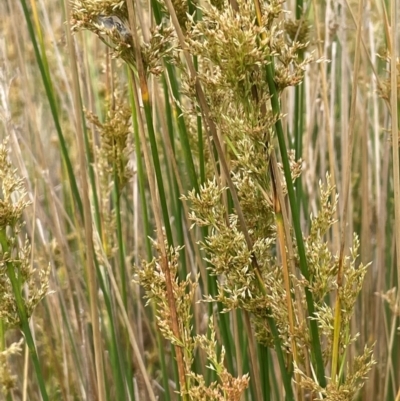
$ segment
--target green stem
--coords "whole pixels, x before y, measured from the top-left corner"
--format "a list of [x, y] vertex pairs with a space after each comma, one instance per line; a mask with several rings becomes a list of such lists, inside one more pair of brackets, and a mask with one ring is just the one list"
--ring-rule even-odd
[[[131, 74], [128, 73], [129, 81], [129, 95], [131, 108], [132, 112], [135, 144], [137, 174], [138, 179], [139, 193], [142, 207], [141, 209], [141, 213], [143, 220], [143, 225], [144, 237], [147, 259], [152, 260], [152, 249], [150, 239], [151, 232], [145, 191], [146, 183], [145, 174], [142, 160], [141, 149], [139, 134], [139, 130], [137, 118], [137, 112], [132, 91], [132, 87], [133, 83], [131, 78]], [[159, 330], [155, 330], [156, 333], [157, 347], [161, 368], [164, 391], [164, 395], [165, 401], [170, 401], [171, 399], [169, 381], [169, 374], [165, 358], [163, 339]], [[179, 384], [179, 379], [177, 373], [175, 374], [175, 382]], [[176, 372], [176, 361], [173, 361], [174, 371]], [[155, 317], [154, 304], [152, 309], [153, 313]]]
[[[43, 399], [43, 401], [47, 401], [49, 400], [42, 373], [38, 357], [36, 348], [30, 328], [26, 309], [25, 302], [22, 296], [22, 284], [19, 278], [16, 274], [15, 268], [12, 262], [6, 260], [7, 275], [11, 283], [16, 303], [18, 315], [30, 354], [36, 374], [40, 391]], [[7, 253], [9, 250], [6, 233], [5, 229], [0, 229], [0, 243], [3, 254]]]
[[82, 221], [84, 217], [82, 200], [80, 196], [71, 161], [69, 157], [68, 151], [65, 139], [63, 134], [58, 116], [58, 113], [55, 98], [52, 88], [50, 78], [46, 72], [46, 68], [39, 51], [32, 23], [27, 5], [25, 0], [20, 0], [26, 20], [29, 33], [40, 72], [45, 89], [58, 137], [64, 162], [67, 170], [72, 192], [77, 205]]
[[[292, 214], [293, 225], [296, 239], [299, 257], [301, 273], [307, 281], [310, 281], [310, 275], [308, 269], [302, 230], [300, 225], [299, 210], [294, 189], [283, 129], [281, 120], [277, 119], [275, 126], [284, 172], [287, 187], [289, 202]], [[326, 381], [318, 327], [316, 320], [310, 318], [310, 326], [312, 347], [311, 351], [316, 364], [316, 372], [319, 383], [322, 387], [326, 387]], [[271, 104], [275, 116], [280, 116], [280, 110], [279, 99], [274, 80], [274, 73], [271, 61], [266, 67], [266, 76], [271, 96]], [[313, 298], [309, 288], [306, 286], [305, 291], [307, 307], [309, 316], [313, 317], [315, 313], [315, 308]]]

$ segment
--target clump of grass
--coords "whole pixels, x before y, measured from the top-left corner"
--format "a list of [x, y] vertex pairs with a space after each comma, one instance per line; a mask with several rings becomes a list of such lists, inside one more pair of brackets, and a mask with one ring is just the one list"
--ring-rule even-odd
[[[367, 29], [361, 4], [356, 21], [352, 7], [303, 2], [224, 0], [198, 2], [174, 0], [152, 1], [148, 6], [131, 0], [76, 0], [65, 4], [69, 45], [68, 56], [52, 37], [51, 23], [58, 10], [45, 1], [40, 11], [32, 0], [32, 11], [21, 1], [34, 49], [52, 115], [42, 120], [55, 122], [63, 163], [43, 156], [42, 135], [22, 135], [22, 151], [11, 128], [21, 170], [28, 164], [27, 182], [40, 182], [36, 214], [46, 221], [36, 229], [44, 241], [35, 243], [36, 251], [50, 256], [58, 298], [40, 309], [37, 323], [48, 327], [42, 346], [54, 345], [58, 355], [42, 364], [28, 330], [29, 302], [21, 303], [26, 316], [14, 309], [15, 324], [21, 324], [32, 354], [43, 398], [65, 399], [190, 400], [349, 400], [394, 399], [398, 388], [396, 338], [398, 294], [382, 290], [395, 287], [399, 280], [390, 266], [385, 278], [382, 267], [395, 265], [393, 239], [399, 236], [386, 222], [393, 212], [390, 200], [399, 184], [390, 180], [391, 158], [380, 159], [391, 149], [378, 130], [390, 120], [380, 108], [374, 88], [378, 89], [395, 118], [394, 79], [368, 82], [376, 71], [366, 43], [361, 53], [362, 29]], [[49, 116], [45, 106], [40, 113], [27, 113], [26, 130], [38, 126], [37, 115]], [[29, 247], [23, 245], [21, 225], [15, 240], [21, 256], [29, 257]], [[376, 303], [375, 292], [383, 293], [390, 306], [386, 310]], [[16, 20], [19, 12], [9, 0], [4, 10]], [[47, 58], [46, 48], [52, 47], [63, 56]], [[10, 375], [4, 374], [6, 391], [14, 385]], [[395, 66], [389, 49], [382, 60]], [[31, 399], [41, 397], [31, 383]], [[50, 179], [41, 177], [49, 163]], [[38, 365], [51, 366], [52, 377]], [[345, 36], [352, 27], [357, 28], [354, 37]], [[29, 96], [20, 96], [33, 111]], [[393, 146], [393, 168], [399, 161]], [[27, 76], [34, 74], [35, 66], [29, 66]], [[44, 285], [35, 302], [46, 293]], [[54, 130], [51, 124], [39, 133]], [[371, 205], [372, 194], [376, 195], [376, 205]], [[379, 227], [371, 236], [374, 221]], [[87, 121], [82, 121], [82, 103]], [[31, 266], [18, 261], [18, 267]], [[21, 34], [15, 40], [21, 46]]]
[[[301, 173], [300, 162], [291, 163], [283, 141], [280, 108], [277, 98], [286, 87], [298, 85], [302, 81], [304, 70], [311, 59], [299, 56], [308, 45], [303, 34], [299, 38], [285, 31], [281, 1], [271, 2], [260, 17], [258, 1], [253, 4], [239, 1], [222, 9], [211, 4], [199, 9], [203, 15], [200, 21], [193, 17], [183, 30], [181, 14], [171, 2], [166, 4], [180, 43], [188, 64], [178, 62], [187, 94], [193, 105], [192, 114], [201, 111], [212, 142], [208, 142], [211, 149], [215, 144], [213, 180], [182, 198], [192, 209], [191, 217], [199, 227], [204, 227], [203, 249], [207, 254], [211, 276], [218, 276], [216, 293], [207, 300], [225, 305], [225, 311], [239, 309], [251, 314], [255, 323], [255, 334], [262, 345], [275, 347], [288, 400], [294, 397], [291, 383], [294, 363], [296, 367], [297, 394], [301, 394], [302, 383], [315, 378], [309, 372], [316, 370], [318, 379], [312, 391], [320, 394], [325, 385], [325, 370], [332, 358], [342, 361], [346, 348], [352, 340], [348, 333], [348, 326], [366, 269], [362, 267], [356, 269], [357, 238], [352, 251], [353, 257], [349, 262], [336, 261], [323, 239], [333, 223], [336, 205], [328, 202], [332, 189], [322, 190], [322, 211], [311, 225], [311, 232], [304, 245], [299, 226], [298, 215], [294, 215], [295, 237], [282, 222], [288, 218], [281, 199], [288, 192], [292, 213], [297, 210], [292, 183]], [[167, 233], [167, 245], [161, 246], [160, 271], [156, 276], [153, 264], [147, 265], [139, 279], [156, 305], [164, 305], [166, 309], [156, 310], [160, 331], [175, 345], [182, 398], [190, 394], [191, 384], [184, 377], [190, 375], [194, 349], [187, 324], [192, 319], [186, 302], [186, 314], [178, 308], [184, 305], [185, 290], [175, 288], [177, 273], [176, 256], [173, 269], [165, 252], [173, 239]], [[134, 21], [128, 17], [130, 8], [121, 3], [111, 10], [108, 3], [102, 4], [85, 1], [75, 5], [74, 28], [85, 28], [110, 37], [117, 49], [127, 41], [121, 30], [130, 31], [121, 21]], [[135, 72], [138, 65], [142, 96], [146, 98], [147, 110], [151, 111], [147, 90], [142, 51], [138, 51], [138, 37], [136, 32], [122, 54], [119, 49], [115, 55], [122, 57]], [[337, 289], [341, 302], [340, 324], [324, 297]], [[275, 131], [278, 136], [284, 174], [283, 183], [274, 152]], [[339, 350], [333, 346], [334, 326], [339, 327]], [[198, 73], [191, 68], [188, 53], [197, 60]], [[363, 359], [367, 372], [372, 364], [367, 350]], [[250, 350], [253, 374], [257, 371], [254, 350]], [[307, 307], [310, 321], [309, 325], [301, 309]], [[300, 262], [302, 277], [293, 265], [296, 260]], [[229, 147], [224, 151], [216, 132]], [[296, 243], [288, 253], [283, 244]], [[332, 388], [340, 394], [335, 375]], [[247, 325], [247, 336], [253, 337], [252, 328]], [[342, 394], [349, 394], [344, 381]], [[255, 384], [256, 391], [260, 397], [260, 385]], [[222, 167], [222, 174], [216, 169], [219, 163]], [[229, 192], [221, 184], [226, 180]], [[309, 374], [299, 374], [301, 368]], [[326, 347], [321, 351], [323, 339]], [[339, 264], [343, 265], [338, 275]], [[146, 112], [147, 125], [150, 121]]]

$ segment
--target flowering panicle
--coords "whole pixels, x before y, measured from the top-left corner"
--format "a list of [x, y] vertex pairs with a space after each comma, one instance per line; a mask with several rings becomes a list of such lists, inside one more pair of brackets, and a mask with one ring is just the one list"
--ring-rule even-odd
[[[198, 277], [193, 282], [188, 275], [185, 280], [178, 281], [179, 253], [182, 248], [169, 249], [168, 256], [168, 268], [173, 280], [173, 293], [176, 305], [176, 310], [178, 318], [180, 338], [176, 337], [173, 332], [171, 318], [171, 311], [167, 300], [166, 277], [160, 265], [160, 258], [155, 258], [149, 263], [143, 262], [142, 269], [136, 268], [137, 282], [145, 289], [147, 300], [156, 306], [157, 325], [163, 336], [173, 344], [183, 349], [184, 361], [188, 384], [187, 389], [181, 389], [181, 395], [190, 396], [190, 400], [206, 400], [211, 396], [216, 400], [239, 400], [243, 392], [247, 388], [249, 380], [247, 374], [240, 378], [234, 378], [226, 369], [224, 365], [224, 351], [217, 357], [215, 333], [211, 319], [210, 328], [211, 337], [201, 335], [193, 336], [192, 317], [192, 306], [197, 286]], [[210, 363], [209, 369], [215, 370], [221, 382], [207, 385], [203, 376], [192, 372], [192, 365], [195, 352], [198, 348], [204, 351]], [[154, 246], [159, 253], [159, 246], [154, 242]]]
[[[24, 188], [23, 179], [19, 178], [8, 157], [7, 139], [0, 146], [0, 251], [0, 317], [7, 327], [15, 327], [21, 323], [10, 277], [10, 269], [18, 278], [20, 286], [27, 285], [27, 296], [24, 300], [26, 312], [29, 317], [38, 303], [44, 298], [48, 290], [48, 278], [50, 270], [48, 266], [37, 270], [33, 269], [31, 258], [31, 249], [29, 239], [21, 239], [21, 231], [24, 224], [22, 218], [23, 212], [30, 202], [26, 200], [26, 193]], [[38, 273], [39, 283], [35, 280]]]
[[[136, 56], [131, 32], [129, 27], [127, 6], [125, 1], [120, 1], [104, 0], [100, 1], [92, 0], [72, 0], [72, 6], [71, 25], [74, 32], [82, 30], [89, 30], [96, 34], [100, 39], [104, 43], [112, 50], [113, 57], [123, 59], [135, 72], [136, 68]], [[168, 60], [172, 60], [172, 55], [176, 48], [176, 44], [175, 31], [165, 24], [162, 24], [152, 29], [149, 43], [142, 42], [140, 50], [143, 64], [147, 73], [158, 75], [163, 71], [162, 59]]]
[[8, 357], [21, 351], [22, 339], [19, 345], [15, 343], [4, 349], [6, 329], [21, 327], [25, 318], [29, 318], [38, 304], [48, 293], [50, 266], [48, 265], [42, 268], [34, 269], [31, 258], [31, 246], [29, 240], [23, 237], [22, 231], [24, 226], [23, 213], [30, 203], [26, 198], [23, 179], [18, 176], [17, 172], [12, 166], [8, 153], [8, 141], [6, 138], [0, 145], [0, 324], [2, 328], [0, 336], [0, 372], [0, 390], [6, 395], [15, 385], [15, 379], [8, 364]]

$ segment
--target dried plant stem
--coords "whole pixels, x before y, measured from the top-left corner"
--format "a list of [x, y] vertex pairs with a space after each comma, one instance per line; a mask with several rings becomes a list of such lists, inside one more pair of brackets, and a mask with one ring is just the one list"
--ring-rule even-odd
[[144, 380], [150, 401], [156, 401], [156, 398], [153, 389], [151, 385], [150, 379], [143, 360], [143, 354], [142, 356], [137, 340], [136, 342], [135, 331], [132, 327], [132, 323], [130, 321], [124, 304], [123, 299], [117, 284], [111, 265], [107, 261], [105, 254], [103, 259], [105, 263], [112, 287], [124, 322], [126, 327], [131, 345], [141, 374]]
[[[136, 80], [132, 73], [134, 99], [138, 112], [139, 132], [141, 137], [143, 153], [145, 161], [151, 195], [152, 204], [156, 222], [158, 245], [160, 247], [161, 261], [161, 267], [165, 277], [168, 302], [171, 314], [171, 328], [174, 335], [179, 341], [181, 338], [175, 302], [172, 285], [172, 279], [170, 273], [162, 226], [162, 221], [160, 208], [157, 201], [157, 196], [154, 176], [153, 176], [146, 144], [146, 138], [144, 132], [144, 126], [140, 111], [140, 104], [137, 89], [135, 84]], [[145, 106], [149, 107], [149, 93], [143, 63], [141, 58], [139, 42], [136, 25], [133, 1], [129, 0], [127, 3], [129, 16], [129, 21], [130, 25], [136, 52], [136, 58], [142, 98], [143, 102], [147, 104]], [[182, 393], [186, 395], [182, 397], [187, 401], [187, 386], [183, 356], [183, 352], [181, 346], [175, 345], [175, 349], [178, 368], [179, 378]]]
[[[333, 138], [333, 134], [331, 131], [331, 120], [328, 96], [328, 85], [326, 75], [325, 63], [319, 63], [321, 84], [322, 84], [322, 93], [324, 108], [325, 123], [326, 137], [328, 145], [329, 169], [332, 184], [336, 186], [335, 158]], [[318, 56], [321, 60], [324, 55], [321, 44], [322, 42], [318, 20], [318, 10], [317, 1], [313, 0], [314, 18], [314, 23], [316, 28]], [[333, 227], [334, 232], [333, 236], [334, 246], [337, 250], [338, 246], [339, 234], [337, 225]], [[334, 194], [332, 194], [332, 203], [334, 200]], [[337, 213], [335, 217], [337, 218]]]
[[[179, 193], [182, 194], [184, 193], [184, 188], [181, 177], [172, 145], [169, 135], [165, 134], [163, 138], [165, 142], [168, 156], [171, 163], [172, 169], [175, 175], [176, 181], [179, 189]], [[200, 272], [205, 288], [205, 293], [208, 294], [209, 292], [208, 288], [206, 267], [202, 258], [198, 247], [194, 247], [195, 259], [199, 268]], [[189, 229], [191, 224], [188, 218], [190, 211], [186, 200], [182, 199], [182, 204], [184, 211], [184, 219], [186, 226], [188, 229], [187, 231], [193, 244], [197, 243], [194, 231]], [[164, 116], [161, 111], [161, 107], [160, 103], [159, 98], [155, 98], [157, 105], [160, 112], [160, 120], [163, 127], [163, 132], [167, 133], [166, 123], [164, 120]]]
[[340, 241], [339, 268], [338, 266], [337, 283], [338, 288], [337, 290], [335, 308], [334, 335], [332, 349], [331, 382], [336, 385], [339, 361], [340, 346], [339, 342], [341, 326], [341, 303], [340, 294], [343, 278], [344, 248], [345, 250], [347, 220], [351, 173], [353, 146], [356, 116], [357, 89], [361, 55], [361, 40], [363, 9], [363, 1], [361, 0], [359, 4], [355, 55], [353, 75], [353, 83], [351, 100], [350, 115], [348, 134], [348, 142], [346, 160], [343, 183], [344, 192], [342, 200], [343, 202]]
[[[398, 96], [398, 76], [397, 37], [397, 13], [398, 5], [395, 0], [391, 0], [390, 5], [391, 10], [390, 27], [390, 42], [389, 46], [390, 52], [390, 84], [391, 88], [390, 93], [391, 127], [392, 147], [393, 169], [393, 181], [395, 224], [394, 232], [395, 236], [396, 262], [397, 277], [400, 278], [400, 173], [399, 150], [399, 139], [398, 116], [399, 111]], [[388, 349], [388, 359], [386, 368], [386, 372], [393, 368], [393, 363], [392, 361], [393, 355], [392, 351], [395, 339], [396, 324], [399, 318], [394, 314], [393, 315], [390, 328], [390, 335]], [[389, 382], [388, 374], [385, 383], [385, 397], [387, 395]], [[400, 292], [398, 289], [396, 303], [400, 305]], [[392, 383], [395, 387], [395, 381], [393, 378]]]
[[[397, 274], [400, 278], [400, 174], [399, 151], [399, 140], [398, 117], [399, 108], [397, 95], [398, 81], [397, 82], [398, 74], [397, 41], [397, 8], [398, 4], [395, 0], [391, 0], [391, 68], [390, 72], [391, 80], [391, 112], [392, 136], [393, 168], [394, 190], [395, 212], [395, 225], [396, 247], [396, 254]], [[400, 300], [400, 291], [397, 292], [398, 300]]]
[[[97, 389], [99, 401], [105, 401], [106, 399], [103, 363], [103, 357], [102, 342], [99, 324], [100, 319], [99, 314], [97, 293], [98, 293], [94, 255], [93, 235], [91, 207], [89, 197], [89, 190], [86, 173], [87, 170], [85, 152], [82, 113], [82, 107], [79, 86], [79, 82], [76, 58], [74, 44], [71, 33], [71, 29], [67, 29], [67, 37], [72, 74], [76, 125], [77, 138], [78, 146], [82, 188], [82, 198], [84, 214], [85, 237], [86, 245], [86, 266], [88, 278], [91, 317], [91, 321], [93, 328], [93, 338], [96, 369]], [[70, 6], [69, 2], [65, 2], [65, 12], [67, 16], [67, 21], [70, 21]]]
[[[179, 331], [179, 327], [174, 297], [172, 288], [172, 284], [164, 238], [163, 234], [161, 212], [157, 200], [157, 195], [154, 176], [151, 172], [152, 168], [150, 163], [150, 159], [146, 144], [146, 138], [144, 132], [144, 125], [140, 113], [138, 113], [139, 127], [139, 132], [141, 137], [143, 153], [148, 177], [152, 203], [157, 229], [157, 234], [158, 246], [160, 247], [161, 261], [160, 265], [165, 276], [168, 303], [171, 313], [171, 328], [175, 337], [180, 340], [181, 336]], [[179, 378], [181, 389], [184, 392], [187, 388], [184, 365], [182, 347], [175, 345], [175, 349], [178, 368]], [[132, 73], [133, 92], [135, 103], [137, 110], [140, 110], [140, 106], [137, 88], [135, 84], [135, 78]], [[141, 92], [143, 101], [148, 97], [147, 84], [141, 79]], [[140, 74], [140, 67], [139, 70], [139, 76]], [[145, 87], [142, 86], [145, 83]]]
[[[277, 162], [275, 153], [271, 153], [271, 167], [273, 175], [274, 186], [276, 190], [276, 194], [280, 204], [282, 218], [284, 230], [285, 237], [285, 241], [289, 258], [290, 269], [292, 275], [296, 275], [296, 267], [294, 262], [295, 254], [293, 247], [292, 239], [290, 235], [290, 226], [286, 209], [279, 168]], [[302, 324], [304, 322], [305, 318], [304, 312], [302, 306], [296, 309], [298, 323]], [[311, 373], [310, 368], [310, 363], [308, 349], [303, 349], [306, 361], [305, 366], [308, 377]], [[301, 302], [301, 296], [299, 287], [295, 285], [294, 289], [295, 293], [295, 301], [300, 304]], [[264, 193], [266, 200], [268, 196], [260, 186], [260, 190]]]
[[[270, 164], [270, 169], [271, 173], [274, 197], [274, 207], [279, 241], [279, 245], [282, 262], [282, 267], [284, 282], [284, 286], [286, 294], [286, 302], [288, 310], [289, 326], [289, 330], [291, 337], [291, 343], [293, 355], [293, 359], [299, 367], [297, 347], [294, 333], [295, 321], [295, 317], [292, 300], [291, 291], [292, 286], [290, 278], [288, 260], [287, 261], [286, 239], [281, 203], [277, 193], [277, 186], [280, 184], [276, 175], [276, 171], [271, 163], [276, 162], [275, 156]], [[299, 399], [303, 400], [303, 394], [298, 387]], [[296, 383], [300, 383], [300, 378], [298, 373], [296, 373]]]
[[[368, 62], [373, 74], [373, 76], [376, 81], [377, 86], [381, 86], [381, 80], [375, 66], [374, 61], [371, 57], [370, 53], [369, 49], [365, 42], [364, 37], [361, 37], [361, 42], [363, 46], [364, 54]], [[351, 17], [354, 23], [356, 30], [358, 24], [348, 0], [344, 0], [349, 11]], [[384, 13], [384, 17], [385, 23], [383, 24], [385, 28], [386, 37], [389, 39], [390, 35], [388, 31], [388, 26], [387, 15], [385, 11], [385, 7], [382, 7]], [[387, 99], [383, 99], [386, 104], [390, 111], [390, 105]], [[388, 43], [388, 47], [390, 50], [390, 43]], [[376, 54], [373, 51], [372, 54]]]

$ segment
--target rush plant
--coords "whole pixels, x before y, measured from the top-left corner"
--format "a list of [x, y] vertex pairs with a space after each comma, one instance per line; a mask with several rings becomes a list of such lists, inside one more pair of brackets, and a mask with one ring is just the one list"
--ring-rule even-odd
[[[375, 18], [380, 13], [371, 5], [370, 17], [362, 0], [345, 4], [274, 0], [152, 0], [147, 3], [130, 0], [75, 0], [58, 2], [21, 0], [21, 11], [9, 0], [4, 8], [15, 22], [22, 11], [27, 24], [33, 62], [21, 69], [25, 77], [41, 76], [33, 97], [19, 95], [32, 81], [15, 82], [15, 91], [3, 90], [9, 112], [4, 127], [16, 151], [11, 155], [25, 174], [39, 227], [32, 232], [21, 223], [26, 215], [23, 187], [4, 152], [2, 171], [4, 211], [10, 204], [16, 218], [4, 218], [1, 245], [4, 275], [1, 323], [0, 375], [7, 400], [16, 399], [15, 371], [25, 371], [24, 393], [33, 399], [164, 400], [202, 401], [331, 400], [395, 400], [399, 388], [397, 333], [399, 259], [395, 258], [400, 232], [389, 223], [399, 198], [397, 136], [392, 129], [390, 146], [388, 121], [396, 123], [398, 68], [395, 55], [395, 19]], [[11, 327], [22, 328], [36, 374], [35, 381], [19, 356], [22, 348], [3, 335]], [[32, 236], [35, 254], [52, 264], [33, 281], [31, 249], [23, 234]], [[15, 36], [17, 46], [6, 53], [7, 66], [21, 53], [21, 37]], [[10, 121], [17, 119], [36, 134], [29, 141]], [[379, 20], [387, 23], [386, 38], [374, 38]], [[52, 27], [56, 20], [65, 28], [58, 43]], [[380, 44], [381, 60], [363, 37]], [[30, 110], [45, 101], [37, 114], [21, 112], [21, 103]], [[54, 295], [47, 297], [49, 276]], [[7, 33], [14, 28], [2, 22]], [[391, 62], [390, 74], [382, 78]]]

